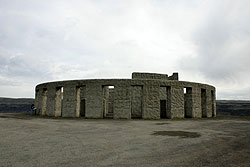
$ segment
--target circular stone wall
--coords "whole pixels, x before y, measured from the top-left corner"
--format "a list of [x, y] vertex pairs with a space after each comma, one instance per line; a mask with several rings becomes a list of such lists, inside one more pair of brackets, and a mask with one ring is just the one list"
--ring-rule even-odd
[[216, 108], [215, 87], [205, 84], [181, 81], [177, 81], [178, 77], [164, 75], [164, 78], [157, 76], [163, 74], [152, 74], [144, 76], [137, 72], [140, 76], [133, 74], [133, 79], [103, 79], [77, 80], [53, 82], [40, 84], [36, 86], [36, 103], [37, 113], [41, 115], [60, 117], [74, 117], [97, 118], [132, 119], [131, 118], [155, 119], [166, 118], [191, 118], [212, 117], [216, 117]]

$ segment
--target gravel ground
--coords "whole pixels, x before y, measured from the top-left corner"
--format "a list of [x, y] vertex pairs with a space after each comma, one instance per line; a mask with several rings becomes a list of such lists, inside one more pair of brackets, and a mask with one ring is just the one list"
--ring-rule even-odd
[[55, 119], [36, 116], [30, 116], [26, 114], [2, 114], [0, 116], [0, 166], [16, 166], [20, 167], [39, 166], [115, 166], [167, 166], [171, 167], [178, 166], [208, 166], [215, 167], [228, 166], [237, 167], [241, 166], [250, 167], [250, 121], [236, 118], [197, 119], [175, 120], [116, 120], [86, 119], [65, 119], [61, 118]]

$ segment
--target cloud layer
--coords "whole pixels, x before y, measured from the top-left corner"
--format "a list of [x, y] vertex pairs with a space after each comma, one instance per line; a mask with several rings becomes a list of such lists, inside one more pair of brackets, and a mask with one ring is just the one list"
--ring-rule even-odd
[[163, 1], [144, 0], [140, 1], [127, 1], [75, 0], [71, 1], [61, 0], [48, 1], [16, 0], [9, 1], [5, 0], [0, 0], [0, 96], [17, 97], [34, 97], [34, 88], [37, 83], [55, 80], [90, 78], [130, 78], [132, 71], [140, 71], [166, 73], [170, 74], [176, 71], [180, 73], [180, 79], [208, 83], [217, 86], [217, 97], [223, 99], [250, 99], [250, 70], [249, 66], [250, 62], [250, 1], [244, 0], [238, 2], [231, 0], [217, 1], [213, 0], [197, 1], [199, 0], [187, 1], [182, 0], [176, 1], [169, 0]]

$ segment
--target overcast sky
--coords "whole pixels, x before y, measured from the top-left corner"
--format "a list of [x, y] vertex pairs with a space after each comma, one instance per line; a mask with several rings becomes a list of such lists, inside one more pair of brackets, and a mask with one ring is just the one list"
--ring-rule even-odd
[[106, 78], [130, 78], [133, 71], [140, 72], [150, 72], [165, 73], [170, 75], [174, 72], [179, 72], [179, 80], [199, 82], [214, 85], [217, 89], [217, 99], [250, 99], [250, 0], [154, 0], [43, 0], [0, 0], [0, 97], [34, 97], [34, 89], [37, 84], [49, 81], [75, 79]]

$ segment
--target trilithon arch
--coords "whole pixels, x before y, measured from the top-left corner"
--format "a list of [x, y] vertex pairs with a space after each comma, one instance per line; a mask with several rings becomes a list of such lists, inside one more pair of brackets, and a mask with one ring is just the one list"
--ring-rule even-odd
[[51, 82], [40, 84], [36, 86], [36, 104], [37, 112], [41, 115], [60, 117], [74, 117], [97, 118], [129, 119], [138, 118], [146, 119], [177, 118], [191, 118], [216, 117], [215, 87], [205, 84], [191, 82], [181, 81], [178, 80], [178, 73], [173, 73], [172, 77], [165, 74], [145, 73], [133, 73], [132, 75], [132, 79], [99, 79], [77, 80]]

